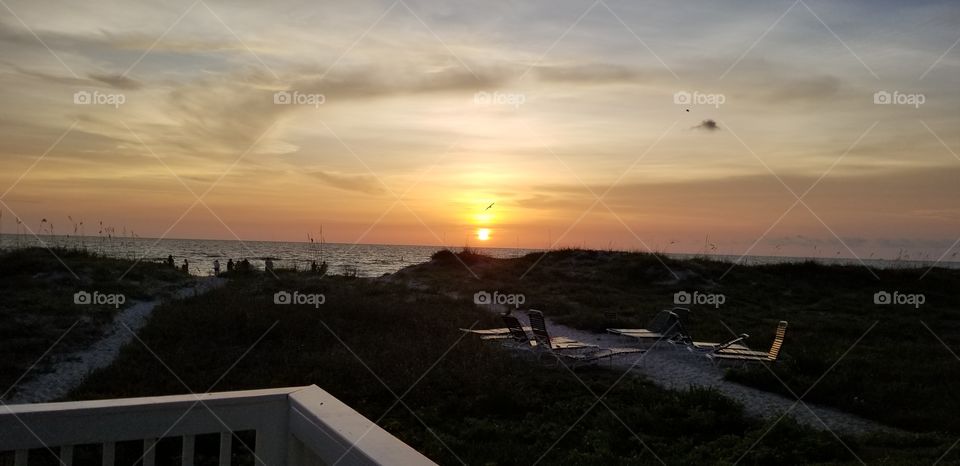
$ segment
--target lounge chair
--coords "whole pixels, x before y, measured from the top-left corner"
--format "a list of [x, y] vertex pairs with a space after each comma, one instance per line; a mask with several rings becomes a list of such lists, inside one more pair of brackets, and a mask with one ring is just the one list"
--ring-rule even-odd
[[[506, 327], [487, 329], [470, 329], [460, 328], [459, 330], [463, 332], [478, 335], [484, 340], [493, 339], [506, 339], [513, 338], [510, 324]], [[501, 315], [505, 323], [510, 319], [511, 324], [515, 322], [522, 331], [530, 331], [532, 330], [530, 326], [519, 326], [519, 322], [515, 317], [508, 315]]]
[[766, 352], [750, 350], [744, 346], [736, 344], [723, 345], [707, 353], [707, 356], [717, 362], [774, 362], [778, 359], [779, 353], [783, 344], [788, 321], [780, 321], [777, 328], [775, 337], [771, 346], [770, 350]]
[[552, 354], [560, 360], [566, 360], [570, 361], [575, 365], [597, 362], [603, 359], [611, 359], [616, 356], [628, 354], [646, 353], [646, 349], [634, 348], [594, 348], [588, 351], [578, 353], [562, 352], [553, 351]]
[[529, 310], [528, 315], [535, 341], [540, 345], [544, 346], [552, 350], [566, 350], [590, 348], [597, 348], [598, 345], [590, 344], [564, 337], [551, 337], [547, 330], [545, 320], [541, 311], [535, 310]]
[[519, 320], [515, 316], [505, 314], [500, 316], [506, 327], [501, 328], [476, 330], [460, 328], [462, 332], [478, 335], [481, 341], [498, 341], [502, 343], [506, 346], [517, 347], [533, 347], [535, 343], [526, 332], [532, 328], [522, 326]]
[[672, 310], [665, 310], [661, 311], [647, 324], [646, 328], [637, 329], [635, 328], [608, 328], [607, 332], [614, 334], [639, 340], [639, 342], [652, 343], [662, 340], [667, 340], [682, 339], [686, 337], [686, 332], [676, 311], [688, 311], [679, 307]]
[[719, 352], [727, 349], [734, 350], [748, 350], [750, 349], [741, 343], [750, 337], [748, 334], [744, 333], [727, 342], [723, 343], [706, 342], [692, 341], [692, 340], [684, 342], [690, 350], [705, 353]]
[[511, 315], [502, 315], [501, 318], [507, 327], [509, 333], [506, 335], [481, 335], [480, 339], [486, 341], [499, 341], [505, 345], [517, 348], [523, 348], [532, 349], [536, 346], [536, 342], [532, 340], [518, 319]]
[[576, 353], [555, 351], [550, 350], [550, 354], [554, 356], [558, 362], [563, 361], [567, 361], [574, 367], [584, 364], [588, 364], [600, 361], [604, 359], [609, 359], [613, 365], [613, 357], [625, 354], [631, 354], [644, 353], [648, 350], [637, 348], [590, 348], [587, 350]]
[[605, 359], [611, 359], [615, 356], [621, 355], [642, 353], [647, 350], [636, 348], [599, 348], [598, 346], [563, 337], [550, 337], [542, 312], [532, 309], [528, 314], [534, 336], [534, 340], [531, 344], [542, 351], [555, 357], [558, 361], [565, 360], [569, 361], [575, 365], [595, 362]]

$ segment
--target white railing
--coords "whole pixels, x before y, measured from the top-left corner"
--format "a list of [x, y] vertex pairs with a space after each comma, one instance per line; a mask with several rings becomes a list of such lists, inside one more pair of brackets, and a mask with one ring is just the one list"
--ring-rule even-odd
[[[39, 404], [0, 405], [0, 465], [27, 466], [31, 454], [49, 456], [55, 454], [63, 466], [74, 466], [75, 451], [97, 451], [100, 466], [116, 466], [117, 444], [135, 444], [143, 466], [158, 466], [157, 445], [161, 439], [176, 439], [180, 445], [176, 463], [182, 466], [194, 466], [196, 439], [202, 434], [219, 434], [218, 466], [231, 466], [232, 452], [239, 451], [258, 466], [309, 466], [325, 464], [360, 465], [392, 464], [417, 465], [434, 463], [317, 386], [204, 394]], [[235, 433], [255, 431], [253, 445], [234, 446]], [[83, 463], [89, 463], [89, 455], [85, 455]]]

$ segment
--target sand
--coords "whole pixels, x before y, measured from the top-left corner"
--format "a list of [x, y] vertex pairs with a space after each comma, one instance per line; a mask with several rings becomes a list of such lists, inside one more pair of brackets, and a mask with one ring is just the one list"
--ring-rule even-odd
[[[626, 370], [645, 377], [661, 387], [672, 389], [686, 389], [692, 387], [712, 388], [743, 405], [748, 414], [770, 420], [775, 420], [786, 414], [801, 423], [817, 429], [830, 431], [836, 434], [861, 434], [878, 431], [897, 432], [897, 430], [873, 421], [834, 409], [815, 405], [806, 402], [798, 403], [796, 399], [753, 388], [723, 379], [723, 370], [717, 367], [705, 355], [692, 352], [682, 345], [661, 342], [645, 353], [637, 355], [625, 355], [614, 359], [610, 364], [603, 362], [598, 364], [618, 370]], [[557, 324], [547, 319], [548, 330], [552, 336], [562, 336], [606, 347], [628, 347], [634, 344], [630, 339], [612, 334], [602, 334], [580, 330]], [[527, 320], [522, 311], [513, 312], [525, 324]]]
[[[34, 375], [30, 374], [16, 387], [14, 395], [4, 402], [7, 404], [38, 403], [57, 400], [67, 395], [70, 391], [79, 386], [92, 371], [109, 366], [118, 356], [122, 347], [133, 340], [134, 334], [146, 324], [153, 310], [160, 304], [160, 299], [151, 301], [135, 301], [128, 307], [117, 314], [102, 338], [85, 349], [75, 352], [57, 356], [46, 372]], [[226, 283], [225, 278], [205, 277], [197, 280], [194, 285], [180, 289], [174, 294], [178, 299], [201, 294]]]

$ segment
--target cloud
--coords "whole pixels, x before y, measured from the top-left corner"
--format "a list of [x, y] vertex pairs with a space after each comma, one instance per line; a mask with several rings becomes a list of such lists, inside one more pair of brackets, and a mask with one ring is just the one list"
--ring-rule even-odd
[[714, 131], [721, 130], [715, 120], [711, 119], [704, 120], [698, 125], [691, 127], [691, 129], [697, 129], [707, 131]]
[[790, 236], [772, 237], [766, 240], [767, 244], [778, 246], [793, 246], [805, 248], [835, 248], [848, 246], [852, 248], [857, 248], [873, 244], [873, 240], [860, 237], [844, 237], [839, 240], [833, 236], [813, 237], [799, 234]]
[[342, 190], [358, 192], [375, 195], [383, 194], [385, 191], [381, 183], [375, 177], [366, 175], [353, 175], [319, 170], [309, 173], [313, 176], [319, 179], [328, 185]]
[[960, 222], [960, 209], [954, 208], [948, 208], [944, 209], [918, 209], [913, 212], [916, 216]]
[[89, 78], [95, 81], [106, 84], [116, 89], [129, 90], [134, 90], [139, 89], [143, 86], [141, 82], [119, 74], [89, 74]]
[[25, 76], [56, 84], [71, 86], [102, 87], [107, 87], [122, 90], [136, 90], [143, 87], [143, 83], [137, 80], [118, 74], [90, 74], [85, 78], [80, 78], [37, 71], [30, 70], [10, 63], [5, 63], [10, 66], [18, 73]]
[[[159, 104], [168, 118], [175, 123], [165, 131], [152, 130], [162, 138], [162, 143], [179, 148], [185, 152], [209, 155], [233, 155], [247, 150], [282, 118], [296, 112], [314, 112], [323, 117], [336, 113], [339, 104], [358, 100], [397, 96], [460, 92], [470, 96], [479, 88], [495, 88], [501, 81], [493, 74], [480, 72], [475, 76], [463, 67], [452, 66], [428, 73], [405, 72], [372, 66], [323, 75], [317, 69], [300, 71], [294, 75], [282, 76], [279, 81], [261, 70], [246, 70], [241, 72], [207, 77], [181, 85], [172, 91], [165, 102]], [[274, 104], [274, 94], [280, 90], [305, 94], [323, 94], [325, 103], [318, 108], [311, 106]], [[268, 134], [256, 150], [262, 153], [265, 143], [270, 143]]]
[[881, 238], [876, 242], [883, 247], [897, 249], [915, 249], [920, 248], [925, 249], [944, 250], [956, 246], [955, 242], [948, 239], [920, 239], [901, 237], [895, 238]]
[[426, 72], [418, 66], [370, 66], [341, 70], [327, 74], [318, 69], [300, 70], [293, 78], [282, 81], [292, 83], [284, 90], [324, 94], [327, 98], [327, 102], [332, 104], [339, 100], [358, 98], [369, 98], [399, 95], [410, 95], [453, 92], [473, 93], [480, 89], [492, 89], [500, 87], [506, 82], [508, 74], [496, 69], [470, 71], [461, 66], [452, 65]]
[[840, 92], [842, 83], [838, 78], [831, 76], [816, 76], [808, 78], [795, 78], [781, 79], [777, 78], [777, 82], [765, 84], [762, 88], [769, 89], [761, 95], [773, 103], [780, 103], [800, 101], [827, 101], [835, 99]]
[[[954, 201], [960, 191], [955, 180], [960, 174], [960, 167], [943, 166], [864, 175], [836, 173], [822, 179], [803, 200], [826, 222], [846, 239], [876, 231], [892, 234], [902, 231], [924, 230], [929, 234], [935, 232], [955, 239], [958, 218], [950, 215], [958, 211]], [[648, 216], [662, 220], [677, 216], [708, 224], [714, 220], [729, 223], [729, 215], [737, 215], [740, 225], [756, 221], [759, 234], [788, 209], [795, 199], [780, 182], [800, 193], [818, 181], [818, 175], [780, 175], [779, 180], [765, 172], [751, 175], [668, 181], [624, 181], [611, 188], [609, 184], [592, 183], [587, 187], [594, 192], [607, 192], [605, 201], [619, 213]], [[590, 200], [589, 192], [579, 183], [534, 184], [519, 202], [529, 209], [556, 209]], [[781, 222], [802, 221], [812, 218], [806, 210], [797, 208]], [[819, 234], [823, 229], [818, 220], [813, 219], [811, 230]], [[840, 225], [849, 226], [851, 230], [841, 229]], [[800, 236], [806, 232], [797, 231], [792, 233]]]
[[656, 81], [671, 82], [671, 75], [664, 69], [643, 70], [615, 64], [603, 63], [590, 63], [588, 64], [577, 64], [539, 65], [534, 68], [536, 75], [540, 80], [549, 82], [587, 84], [628, 83], [652, 83]]

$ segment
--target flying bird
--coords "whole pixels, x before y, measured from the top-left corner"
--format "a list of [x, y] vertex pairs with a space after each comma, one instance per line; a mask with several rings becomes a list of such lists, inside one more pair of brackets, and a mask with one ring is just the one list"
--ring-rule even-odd
[[486, 211], [493, 207], [495, 203], [494, 201], [493, 203], [492, 203], [485, 208], [484, 211]]

